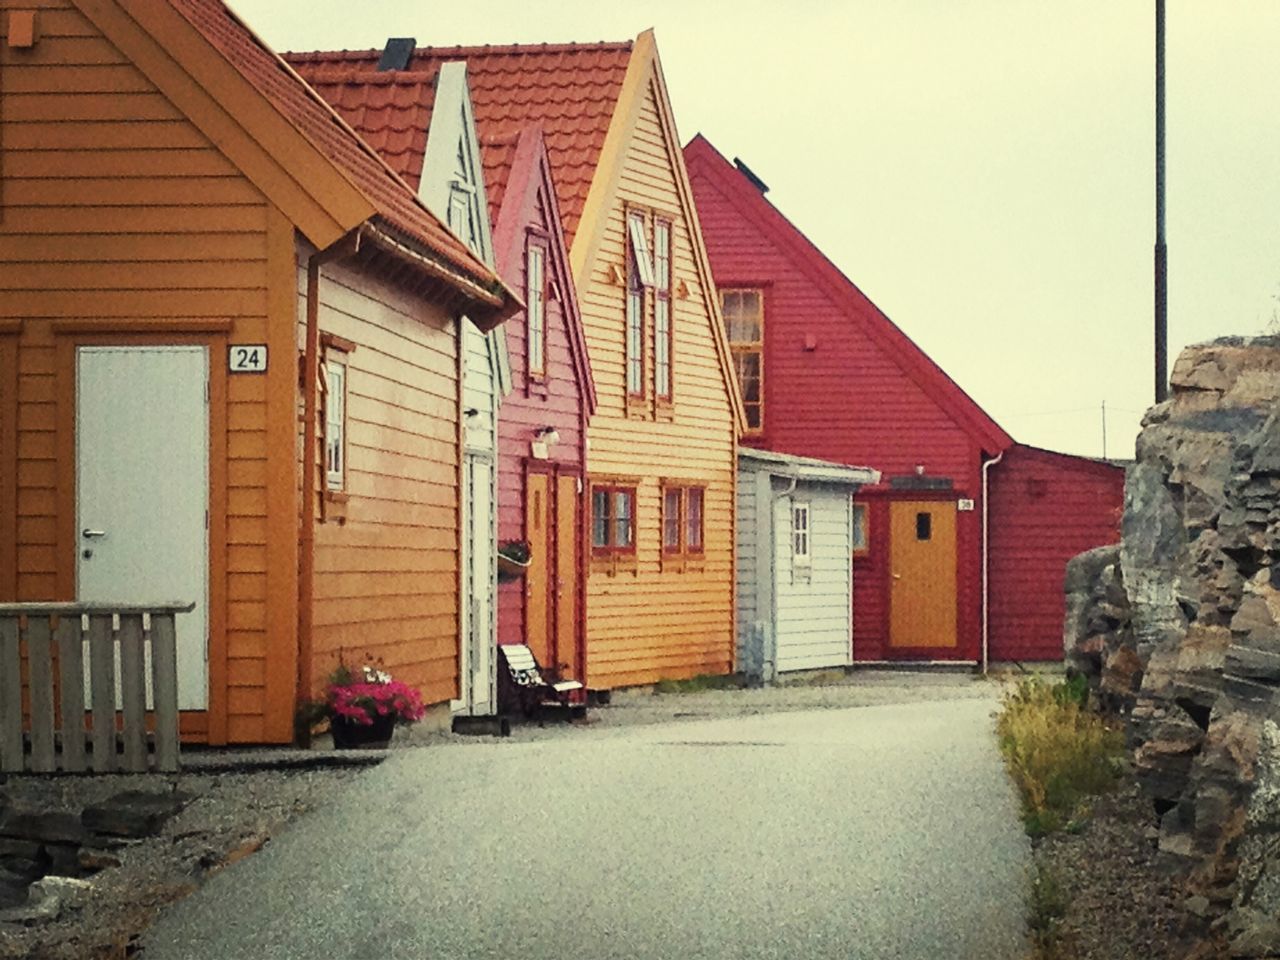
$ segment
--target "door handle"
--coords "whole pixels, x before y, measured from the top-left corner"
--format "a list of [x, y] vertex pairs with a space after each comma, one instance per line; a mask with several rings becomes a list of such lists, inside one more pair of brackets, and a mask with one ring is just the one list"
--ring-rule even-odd
[[897, 573], [893, 573], [891, 577], [895, 580], [899, 580], [902, 579], [902, 575]]
[[82, 531], [82, 537], [86, 539], [99, 538], [104, 538], [108, 533], [104, 530], [98, 530], [86, 528]]

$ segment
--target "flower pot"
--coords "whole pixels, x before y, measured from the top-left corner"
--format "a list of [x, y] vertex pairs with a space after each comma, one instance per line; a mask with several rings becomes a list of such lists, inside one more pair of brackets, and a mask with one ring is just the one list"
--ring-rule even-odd
[[361, 724], [346, 717], [336, 716], [331, 719], [330, 726], [335, 749], [382, 749], [388, 746], [394, 731], [396, 720], [395, 715], [376, 716], [371, 724]]

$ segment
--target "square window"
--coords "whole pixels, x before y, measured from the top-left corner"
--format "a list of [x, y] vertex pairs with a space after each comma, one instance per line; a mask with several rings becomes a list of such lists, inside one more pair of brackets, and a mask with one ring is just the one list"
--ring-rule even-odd
[[634, 487], [621, 487], [608, 484], [593, 484], [591, 525], [593, 554], [606, 555], [621, 553], [630, 554], [635, 551], [636, 492]]

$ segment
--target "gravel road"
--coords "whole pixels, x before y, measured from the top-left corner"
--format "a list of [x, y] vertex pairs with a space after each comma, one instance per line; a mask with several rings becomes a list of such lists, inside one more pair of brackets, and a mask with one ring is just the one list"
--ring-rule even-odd
[[163, 914], [144, 941], [143, 960], [199, 960], [230, 957], [314, 958], [558, 958], [566, 956], [759, 960], [766, 958], [1015, 958], [1021, 956], [1028, 848], [990, 730], [994, 697], [970, 685], [963, 699], [738, 716], [734, 718], [565, 729], [551, 735], [403, 750], [352, 783], [329, 805]]

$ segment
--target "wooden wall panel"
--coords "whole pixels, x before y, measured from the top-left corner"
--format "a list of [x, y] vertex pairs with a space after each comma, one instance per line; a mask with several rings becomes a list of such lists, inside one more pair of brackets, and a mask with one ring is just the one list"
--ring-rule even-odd
[[[632, 566], [594, 561], [589, 579], [587, 683], [596, 689], [706, 674], [725, 674], [733, 668], [734, 633], [733, 534], [736, 425], [713, 337], [713, 319], [706, 306], [691, 246], [693, 239], [676, 189], [675, 145], [667, 145], [660, 122], [655, 92], [651, 80], [627, 151], [617, 191], [586, 289], [578, 291], [598, 397], [598, 409], [589, 426], [590, 474], [594, 477], [621, 476], [637, 480], [637, 554]], [[688, 285], [689, 295], [672, 299], [674, 402], [670, 420], [627, 412], [624, 371], [624, 288], [611, 281], [610, 267], [625, 265], [624, 218], [627, 203], [671, 217], [673, 228], [673, 278]], [[661, 552], [661, 485], [664, 478], [705, 486], [705, 558], [685, 564], [664, 563]], [[653, 370], [653, 333], [650, 321], [645, 369]]]
[[[268, 584], [269, 516], [291, 513], [278, 494], [268, 501], [268, 425], [265, 378], [225, 376], [227, 342], [262, 342], [270, 337], [270, 306], [267, 241], [270, 207], [249, 181], [70, 3], [41, 2], [37, 44], [26, 52], [0, 46], [4, 103], [0, 108], [0, 147], [5, 171], [0, 193], [0, 314], [23, 325], [17, 341], [14, 594], [18, 600], [70, 599], [75, 593], [74, 490], [74, 346], [79, 343], [203, 343], [211, 349], [210, 706], [207, 713], [184, 718], [184, 736], [210, 740], [283, 741], [292, 737], [292, 690], [268, 707], [269, 681], [281, 653], [287, 661], [292, 634], [277, 634], [293, 603], [289, 585]], [[293, 271], [276, 270], [287, 282], [286, 311], [293, 312]], [[0, 0], [0, 10], [30, 7], [31, 3]], [[285, 604], [285, 616], [270, 613], [276, 597]], [[288, 349], [273, 359], [290, 369]]]
[[[443, 702], [458, 694], [458, 423], [457, 337], [454, 321], [442, 310], [350, 266], [330, 265], [323, 269], [320, 291], [320, 330], [352, 341], [357, 347], [347, 357], [347, 499], [342, 503], [311, 498], [321, 512], [316, 531], [312, 677], [320, 686], [341, 657], [354, 667], [369, 658], [381, 660], [395, 676], [420, 688], [427, 703]], [[299, 293], [305, 294], [305, 275], [299, 277]]]

